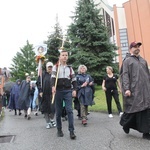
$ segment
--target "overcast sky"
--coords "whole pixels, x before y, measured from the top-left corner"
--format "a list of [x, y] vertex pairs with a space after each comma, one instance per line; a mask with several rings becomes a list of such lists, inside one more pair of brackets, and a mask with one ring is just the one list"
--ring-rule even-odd
[[[56, 16], [58, 13], [58, 20], [64, 32], [67, 28], [67, 27], [71, 22], [71, 20], [69, 16], [72, 16], [72, 10], [74, 13], [76, 4], [76, 0], [0, 0], [0, 34], [0, 66], [1, 68], [6, 67], [10, 67], [11, 62], [12, 64], [12, 59], [20, 49], [21, 48], [25, 45], [26, 45], [26, 41], [28, 40], [30, 44], [37, 45], [41, 43], [45, 40], [47, 40], [47, 37], [53, 29], [54, 26], [56, 22]], [[128, 0], [108, 0], [108, 1], [112, 6], [115, 2], [115, 4], [119, 5]]]

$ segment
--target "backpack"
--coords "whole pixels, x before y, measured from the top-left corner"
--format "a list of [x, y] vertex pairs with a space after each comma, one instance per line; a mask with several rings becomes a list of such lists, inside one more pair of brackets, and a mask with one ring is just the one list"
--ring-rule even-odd
[[[68, 66], [70, 70], [70, 76], [69, 74], [71, 80], [72, 76], [72, 68], [69, 64]], [[56, 65], [56, 73], [58, 69], [58, 62]]]

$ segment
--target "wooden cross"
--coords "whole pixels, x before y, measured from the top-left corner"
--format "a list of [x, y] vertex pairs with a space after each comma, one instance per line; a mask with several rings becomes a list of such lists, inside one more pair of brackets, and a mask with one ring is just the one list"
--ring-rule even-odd
[[62, 41], [62, 44], [61, 48], [62, 50], [65, 42], [71, 43], [63, 38], [65, 37], [62, 38], [64, 39], [62, 39], [58, 37], [56, 38], [59, 39]]

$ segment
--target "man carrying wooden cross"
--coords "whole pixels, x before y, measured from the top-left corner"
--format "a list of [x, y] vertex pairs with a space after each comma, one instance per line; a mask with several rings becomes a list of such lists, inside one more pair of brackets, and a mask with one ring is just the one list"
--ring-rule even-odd
[[[75, 97], [76, 95], [76, 89], [77, 85], [76, 84], [76, 80], [74, 71], [71, 66], [67, 65], [68, 56], [68, 52], [63, 49], [60, 51], [59, 62], [57, 65], [53, 66], [52, 73], [52, 92], [54, 96], [55, 94], [55, 100], [56, 116], [57, 132], [57, 136], [59, 137], [63, 137], [62, 126], [61, 118], [63, 106], [63, 100], [65, 103], [65, 105], [68, 117], [68, 129], [70, 132], [70, 138], [75, 140], [76, 136], [74, 133], [74, 121], [73, 114], [72, 101], [72, 97]], [[58, 82], [57, 83], [57, 84], [54, 83]], [[73, 90], [72, 88], [73, 86]]]

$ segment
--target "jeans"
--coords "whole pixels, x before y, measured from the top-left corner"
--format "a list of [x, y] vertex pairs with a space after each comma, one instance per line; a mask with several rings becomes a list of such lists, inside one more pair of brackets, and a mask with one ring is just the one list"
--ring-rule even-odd
[[63, 105], [63, 101], [65, 102], [65, 106], [68, 117], [68, 130], [70, 131], [74, 131], [74, 120], [73, 115], [72, 100], [72, 90], [60, 90], [62, 91], [57, 90], [56, 92], [55, 99], [56, 116], [57, 129], [61, 129], [62, 128], [62, 124], [61, 120]]

